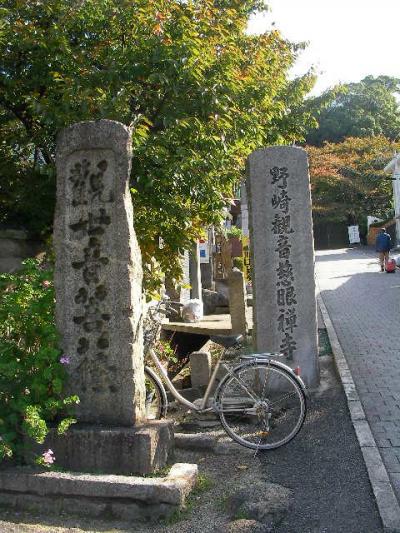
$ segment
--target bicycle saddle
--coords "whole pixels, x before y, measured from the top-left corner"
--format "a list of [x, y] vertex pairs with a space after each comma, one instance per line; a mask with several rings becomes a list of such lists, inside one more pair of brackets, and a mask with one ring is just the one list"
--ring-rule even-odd
[[210, 340], [215, 343], [220, 345], [226, 348], [230, 348], [240, 343], [243, 339], [243, 335], [239, 334], [240, 335], [231, 335], [227, 336], [223, 335], [214, 335], [210, 336]]

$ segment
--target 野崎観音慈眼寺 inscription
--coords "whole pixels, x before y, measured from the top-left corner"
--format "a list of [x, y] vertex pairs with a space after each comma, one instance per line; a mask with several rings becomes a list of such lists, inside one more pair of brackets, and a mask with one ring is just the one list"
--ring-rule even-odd
[[250, 243], [252, 266], [254, 328], [256, 348], [258, 352], [279, 352], [285, 355], [289, 363], [295, 366], [300, 366], [302, 374], [308, 385], [316, 385], [319, 380], [319, 366], [318, 362], [313, 235], [311, 213], [311, 199], [307, 156], [304, 150], [292, 147], [278, 146], [255, 151], [248, 158], [247, 187], [249, 210]]
[[289, 360], [293, 360], [293, 355], [296, 348], [296, 342], [293, 335], [294, 330], [297, 326], [296, 295], [296, 290], [294, 284], [294, 275], [293, 266], [291, 260], [291, 244], [288, 237], [295, 232], [291, 225], [291, 220], [289, 212], [291, 199], [287, 191], [289, 174], [287, 167], [273, 167], [269, 172], [272, 178], [271, 183], [273, 189], [273, 193], [271, 202], [272, 208], [277, 211], [272, 222], [272, 232], [276, 239], [276, 247], [274, 250], [277, 256], [277, 269], [276, 294], [279, 311], [277, 318], [278, 331], [282, 334], [280, 347], [280, 351], [286, 355]]

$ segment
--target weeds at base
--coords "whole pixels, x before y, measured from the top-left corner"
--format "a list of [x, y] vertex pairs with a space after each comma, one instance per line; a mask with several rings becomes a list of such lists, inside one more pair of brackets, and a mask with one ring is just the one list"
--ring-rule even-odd
[[186, 500], [184, 507], [175, 511], [168, 517], [164, 521], [165, 525], [171, 526], [182, 520], [187, 519], [194, 507], [197, 500], [201, 494], [211, 489], [214, 485], [213, 480], [206, 475], [200, 474], [197, 479], [195, 487]]

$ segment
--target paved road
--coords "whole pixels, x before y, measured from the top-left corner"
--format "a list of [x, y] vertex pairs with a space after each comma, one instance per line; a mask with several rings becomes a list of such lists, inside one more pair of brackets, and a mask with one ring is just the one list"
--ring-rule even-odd
[[400, 270], [393, 274], [380, 273], [378, 263], [374, 253], [367, 248], [326, 251], [317, 253], [317, 281], [324, 301], [344, 352], [370, 425], [398, 498], [400, 501]]

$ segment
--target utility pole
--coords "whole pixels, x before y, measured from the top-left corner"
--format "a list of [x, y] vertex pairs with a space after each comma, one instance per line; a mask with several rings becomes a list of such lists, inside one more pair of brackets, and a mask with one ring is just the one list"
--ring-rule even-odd
[[396, 245], [400, 245], [400, 154], [395, 153], [393, 158], [384, 169], [384, 172], [392, 172], [392, 181], [394, 204], [395, 213], [396, 229]]

